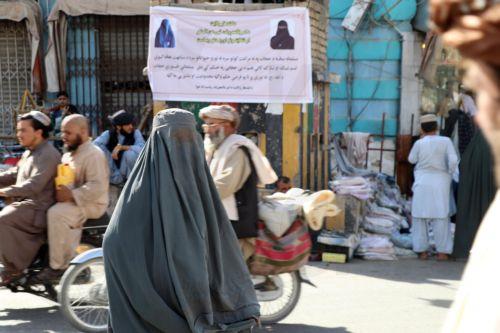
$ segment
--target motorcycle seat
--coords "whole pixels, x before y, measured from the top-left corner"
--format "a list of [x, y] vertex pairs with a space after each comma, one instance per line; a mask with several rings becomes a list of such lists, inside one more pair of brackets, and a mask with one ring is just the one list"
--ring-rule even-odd
[[105, 214], [99, 218], [95, 219], [88, 219], [85, 223], [83, 228], [85, 229], [90, 228], [107, 227], [108, 224], [110, 219], [109, 215], [107, 213], [103, 213]]

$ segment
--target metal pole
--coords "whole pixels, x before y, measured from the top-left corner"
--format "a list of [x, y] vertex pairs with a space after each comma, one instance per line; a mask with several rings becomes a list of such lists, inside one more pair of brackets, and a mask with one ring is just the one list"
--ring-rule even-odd
[[379, 172], [382, 172], [383, 158], [384, 143], [385, 137], [385, 120], [386, 114], [384, 111], [382, 119], [382, 127], [381, 140], [380, 159]]

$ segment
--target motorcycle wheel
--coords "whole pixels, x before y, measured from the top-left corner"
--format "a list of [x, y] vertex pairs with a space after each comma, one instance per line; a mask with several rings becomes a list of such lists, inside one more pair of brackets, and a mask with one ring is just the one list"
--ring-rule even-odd
[[[60, 282], [60, 291], [58, 299], [62, 313], [72, 326], [83, 332], [94, 333], [103, 332], [107, 332], [109, 304], [107, 294], [103, 258], [94, 258], [84, 263], [71, 266], [65, 272]], [[83, 274], [90, 275], [88, 280], [84, 282], [79, 278]]]
[[275, 284], [280, 287], [279, 298], [264, 300], [264, 297], [259, 297], [259, 293], [256, 294], [260, 305], [261, 315], [260, 319], [262, 324], [273, 324], [281, 321], [291, 313], [297, 304], [301, 293], [301, 282], [299, 272], [295, 271], [296, 272], [286, 273], [270, 277], [275, 281]]

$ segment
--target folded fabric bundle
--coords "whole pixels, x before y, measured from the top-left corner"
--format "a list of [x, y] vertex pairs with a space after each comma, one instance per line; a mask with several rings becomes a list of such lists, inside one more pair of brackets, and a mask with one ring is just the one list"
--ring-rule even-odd
[[323, 230], [317, 239], [317, 242], [322, 244], [329, 245], [344, 246], [342, 247], [356, 248], [359, 244], [359, 237], [353, 233], [348, 235], [341, 233], [333, 231]]
[[366, 216], [363, 222], [363, 228], [366, 230], [377, 234], [390, 235], [394, 232], [396, 228], [394, 224], [391, 220], [387, 219], [370, 216]]
[[397, 257], [395, 255], [387, 254], [368, 253], [363, 255], [363, 259], [366, 260], [377, 260], [392, 261], [397, 260]]
[[361, 237], [360, 245], [356, 251], [356, 254], [364, 259], [369, 260], [396, 260], [396, 258], [394, 250], [394, 246], [387, 236], [370, 234], [364, 233]]
[[417, 258], [418, 256], [415, 252], [409, 249], [403, 248], [396, 246], [394, 248], [395, 255], [398, 257], [407, 258]]
[[370, 185], [370, 182], [364, 178], [360, 177], [342, 177], [330, 183], [331, 188], [338, 194], [345, 195], [351, 195], [361, 200], [365, 201], [373, 198], [373, 191]]
[[343, 177], [335, 180], [333, 183], [334, 186], [359, 186], [368, 185], [368, 181], [364, 178], [362, 177]]
[[389, 208], [394, 210], [398, 210], [402, 209], [399, 203], [397, 202], [393, 199], [388, 198], [385, 194], [379, 192], [377, 196], [376, 197], [377, 202], [379, 206]]
[[401, 234], [397, 231], [396, 231], [391, 234], [391, 240], [395, 246], [402, 248], [408, 249], [412, 249], [413, 247], [412, 234]]

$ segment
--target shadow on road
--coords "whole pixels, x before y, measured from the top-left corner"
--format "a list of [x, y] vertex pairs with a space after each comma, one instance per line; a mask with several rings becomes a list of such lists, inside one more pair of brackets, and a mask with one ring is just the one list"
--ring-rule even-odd
[[427, 302], [431, 305], [437, 307], [445, 308], [447, 309], [451, 308], [452, 302], [454, 301], [442, 299], [429, 299], [419, 298], [422, 300]]
[[54, 306], [50, 307], [25, 309], [0, 309], [0, 333], [10, 333], [14, 332], [19, 333], [25, 333], [58, 332], [75, 332], [68, 323], [66, 323], [60, 312], [58, 306]]
[[328, 328], [308, 325], [298, 324], [275, 324], [277, 325], [264, 326], [261, 328], [254, 330], [254, 333], [353, 333], [344, 327], [332, 328]]
[[445, 280], [460, 281], [466, 262], [440, 262], [433, 260], [423, 261], [415, 259], [403, 259], [395, 261], [367, 261], [356, 259], [346, 264], [327, 264], [320, 262], [314, 262], [309, 264], [315, 267], [340, 272], [366, 276], [382, 279], [402, 282], [415, 283], [427, 283], [445, 286], [449, 284]]
[[[66, 333], [78, 331], [72, 329], [70, 325], [66, 323], [59, 311], [58, 306], [49, 307], [32, 309], [10, 309], [0, 310], [0, 333], [35, 333], [62, 332]], [[344, 327], [330, 328], [299, 324], [278, 324], [263, 326], [254, 330], [254, 333], [354, 333]], [[4, 324], [2, 327], [2, 321]]]

